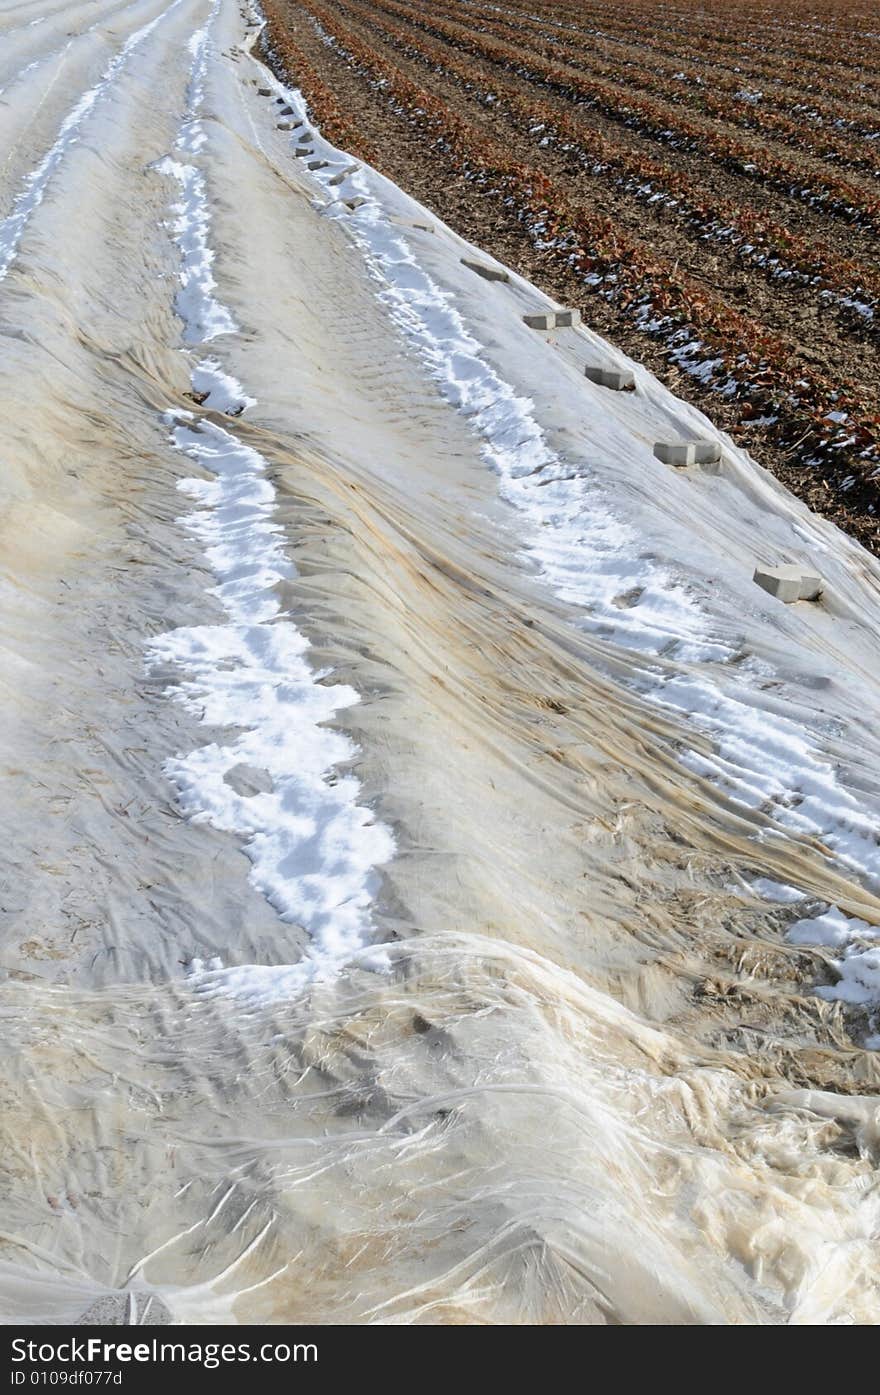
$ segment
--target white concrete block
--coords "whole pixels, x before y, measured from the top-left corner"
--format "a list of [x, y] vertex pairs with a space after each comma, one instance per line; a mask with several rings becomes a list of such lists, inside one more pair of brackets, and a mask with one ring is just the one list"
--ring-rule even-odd
[[616, 391], [632, 391], [635, 387], [635, 379], [632, 371], [627, 369], [603, 368], [591, 365], [587, 365], [584, 370], [585, 376], [592, 382]]
[[686, 467], [696, 464], [707, 465], [717, 463], [721, 458], [721, 448], [717, 442], [709, 441], [679, 441], [654, 443], [653, 451], [655, 456], [664, 463], [680, 467]]
[[460, 260], [463, 265], [488, 281], [509, 282], [509, 273], [502, 268], [480, 262], [474, 259], [463, 257]]
[[529, 327], [539, 330], [551, 330], [555, 328], [575, 327], [579, 322], [579, 312], [574, 309], [560, 309], [556, 310], [529, 313], [523, 316], [523, 320]]
[[653, 448], [653, 454], [664, 463], [680, 467], [692, 466], [696, 463], [695, 443], [685, 442], [657, 442]]
[[800, 596], [801, 600], [811, 601], [818, 600], [821, 596], [825, 588], [823, 578], [816, 572], [807, 567], [802, 573], [801, 579]]
[[694, 442], [695, 450], [695, 457], [697, 465], [709, 465], [719, 463], [722, 457], [721, 445], [715, 441], [703, 440]]
[[344, 180], [358, 171], [359, 167], [357, 164], [351, 164], [333, 176], [328, 181], [328, 185], [334, 187], [342, 184]]
[[823, 582], [821, 576], [812, 569], [794, 564], [782, 564], [775, 567], [757, 567], [754, 573], [753, 580], [767, 592], [787, 604], [802, 600], [817, 600], [823, 591]]

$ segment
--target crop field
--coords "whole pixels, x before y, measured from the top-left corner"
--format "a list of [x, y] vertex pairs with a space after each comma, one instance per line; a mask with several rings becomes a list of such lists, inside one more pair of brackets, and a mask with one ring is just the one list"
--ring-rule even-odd
[[457, 229], [561, 299], [578, 306], [588, 324], [653, 369], [675, 392], [696, 402], [814, 508], [834, 518], [875, 552], [880, 551], [880, 363], [880, 9], [829, 0], [814, 4], [709, 0], [697, 8], [635, 0], [508, 0], [439, 0], [429, 6], [404, 0], [266, 0], [266, 54], [277, 69], [301, 88], [325, 133], [408, 189]]

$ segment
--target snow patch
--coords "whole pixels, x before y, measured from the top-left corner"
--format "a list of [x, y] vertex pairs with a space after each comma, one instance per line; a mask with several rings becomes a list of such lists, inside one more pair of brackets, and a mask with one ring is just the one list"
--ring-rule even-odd
[[[362, 950], [361, 963], [374, 969], [388, 966], [382, 948], [365, 950], [375, 886], [374, 868], [388, 861], [395, 850], [390, 833], [357, 799], [360, 785], [354, 776], [336, 773], [359, 754], [352, 740], [324, 725], [360, 699], [351, 687], [326, 682], [327, 672], [313, 669], [307, 660], [308, 642], [285, 615], [273, 587], [296, 574], [283, 552], [281, 527], [274, 521], [276, 497], [261, 456], [220, 426], [206, 421], [173, 429], [173, 443], [215, 478], [183, 480], [179, 486], [198, 506], [182, 523], [199, 541], [218, 582], [212, 590], [227, 614], [225, 624], [179, 628], [155, 639], [148, 649], [151, 664], [173, 664], [187, 675], [170, 691], [208, 726], [241, 730], [228, 744], [213, 742], [166, 762], [165, 770], [178, 789], [182, 811], [193, 820], [245, 836], [253, 880], [284, 920], [304, 926], [312, 940], [310, 951], [300, 965], [282, 969], [285, 993], [332, 972]], [[242, 763], [268, 770], [274, 789], [244, 798], [223, 777]], [[199, 979], [201, 989], [238, 989], [253, 982], [253, 970], [232, 968]], [[267, 983], [276, 971], [260, 971]]]
[[[851, 1006], [874, 1009], [880, 1004], [880, 930], [862, 920], [845, 916], [837, 906], [829, 906], [823, 913], [797, 922], [791, 926], [786, 937], [791, 943], [808, 946], [820, 946], [843, 952], [829, 963], [839, 976], [834, 984], [815, 987], [814, 993], [827, 1001], [839, 1001]], [[863, 1045], [870, 1050], [880, 1050], [880, 1036], [876, 1032], [880, 1015], [876, 1010], [869, 1012], [869, 1031]]]
[[[352, 960], [374, 971], [388, 968], [387, 952], [376, 944], [371, 907], [378, 883], [377, 870], [396, 850], [391, 832], [359, 801], [359, 780], [340, 769], [354, 762], [359, 750], [348, 737], [326, 725], [360, 698], [350, 686], [328, 683], [328, 672], [309, 665], [308, 642], [284, 612], [276, 587], [297, 574], [283, 551], [283, 531], [276, 518], [276, 498], [264, 458], [225, 427], [189, 412], [170, 417], [172, 443], [210, 476], [183, 480], [179, 486], [196, 507], [180, 522], [199, 541], [217, 582], [211, 590], [226, 614], [222, 624], [178, 628], [155, 639], [148, 648], [148, 664], [172, 664], [185, 675], [168, 690], [208, 727], [236, 729], [230, 742], [214, 741], [166, 762], [165, 771], [178, 789], [181, 809], [191, 819], [243, 837], [253, 881], [285, 921], [301, 925], [311, 937], [307, 954], [294, 966], [224, 966], [217, 960], [190, 963], [193, 988], [208, 995], [231, 994], [251, 1008], [302, 991], [311, 981], [332, 976]], [[182, 187], [170, 229], [181, 254], [181, 289], [176, 300], [186, 345], [198, 345], [237, 331], [233, 316], [217, 298], [210, 244], [210, 212], [204, 176], [196, 166], [176, 156], [195, 157], [206, 141], [199, 121], [211, 25], [220, 5], [216, 0], [207, 24], [189, 40], [193, 59], [187, 113], [172, 155], [158, 166]], [[255, 403], [214, 356], [191, 361], [192, 394], [204, 408], [237, 416]], [[225, 777], [239, 764], [267, 771], [271, 787], [242, 795]]]
[[794, 887], [765, 878], [757, 878], [752, 881], [751, 885], [754, 892], [763, 899], [778, 904], [792, 904], [806, 899], [805, 893]]
[[158, 171], [176, 179], [181, 188], [181, 198], [173, 207], [174, 218], [171, 227], [182, 257], [181, 288], [175, 300], [175, 308], [184, 325], [183, 341], [192, 346], [209, 341], [219, 335], [231, 333], [236, 329], [231, 314], [213, 295], [216, 284], [211, 270], [213, 254], [207, 244], [209, 219], [204, 177], [198, 169], [167, 157], [156, 165]]

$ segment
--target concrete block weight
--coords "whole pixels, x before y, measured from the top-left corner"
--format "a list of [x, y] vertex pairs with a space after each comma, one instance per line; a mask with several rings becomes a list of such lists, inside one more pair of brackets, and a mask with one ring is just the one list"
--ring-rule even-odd
[[635, 377], [630, 369], [604, 368], [592, 365], [586, 365], [584, 371], [586, 377], [592, 382], [615, 391], [633, 391], [635, 387]]
[[813, 601], [819, 598], [823, 590], [823, 582], [821, 576], [813, 570], [796, 564], [782, 564], [775, 567], [756, 567], [753, 577], [754, 582], [766, 591], [784, 603], [788, 604], [801, 600]]
[[575, 309], [559, 309], [547, 311], [529, 313], [523, 316], [524, 323], [531, 328], [538, 330], [550, 330], [557, 328], [575, 327], [580, 321], [579, 311]]
[[705, 441], [679, 441], [654, 443], [653, 454], [664, 463], [681, 468], [697, 464], [708, 465], [718, 463], [721, 458], [721, 448], [717, 442]]
[[460, 263], [486, 280], [500, 282], [509, 282], [509, 273], [502, 268], [487, 264], [471, 258], [462, 257]]
[[335, 187], [341, 185], [345, 179], [357, 172], [360, 167], [356, 164], [351, 164], [331, 177], [327, 182], [329, 186]]

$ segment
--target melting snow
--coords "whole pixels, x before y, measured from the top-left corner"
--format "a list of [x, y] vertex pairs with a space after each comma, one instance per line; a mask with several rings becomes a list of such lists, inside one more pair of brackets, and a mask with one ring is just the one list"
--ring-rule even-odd
[[[230, 993], [252, 1005], [301, 991], [311, 980], [333, 974], [354, 958], [365, 968], [387, 968], [386, 951], [376, 945], [370, 907], [377, 887], [377, 869], [395, 852], [392, 835], [358, 799], [361, 787], [354, 775], [337, 773], [359, 754], [351, 739], [325, 725], [359, 698], [351, 687], [326, 682], [327, 672], [310, 667], [307, 641], [285, 614], [275, 588], [297, 573], [284, 554], [282, 529], [276, 520], [276, 496], [263, 458], [223, 426], [189, 413], [174, 417], [173, 443], [212, 477], [187, 479], [179, 485], [197, 507], [181, 522], [199, 541], [218, 582], [212, 591], [226, 614], [222, 624], [176, 628], [150, 643], [148, 662], [175, 664], [185, 676], [170, 691], [207, 725], [237, 730], [229, 743], [212, 742], [168, 761], [166, 772], [178, 788], [182, 810], [194, 820], [243, 836], [254, 882], [284, 920], [303, 926], [310, 936], [310, 949], [298, 965], [222, 967], [217, 960], [191, 963], [193, 985], [205, 993]], [[209, 243], [210, 215], [204, 176], [185, 160], [201, 150], [205, 136], [199, 121], [210, 29], [218, 4], [207, 23], [191, 40], [193, 63], [187, 113], [174, 154], [158, 167], [177, 180], [183, 192], [171, 227], [182, 261], [177, 309], [184, 323], [184, 343], [199, 345], [236, 331], [232, 314], [217, 298]], [[255, 402], [212, 356], [192, 364], [192, 391], [212, 410], [237, 416]], [[267, 771], [271, 788], [242, 795], [226, 777], [241, 763]]]

